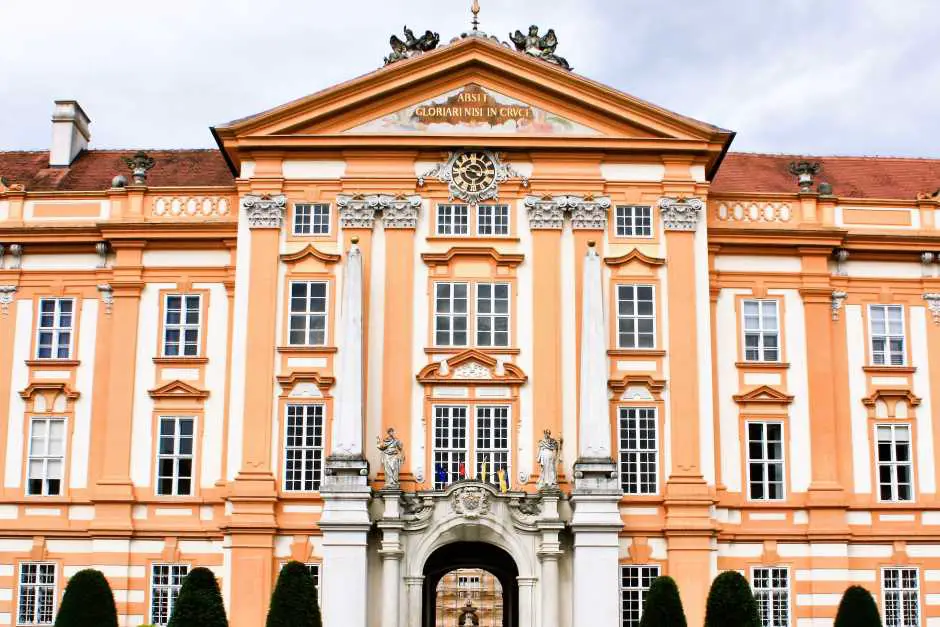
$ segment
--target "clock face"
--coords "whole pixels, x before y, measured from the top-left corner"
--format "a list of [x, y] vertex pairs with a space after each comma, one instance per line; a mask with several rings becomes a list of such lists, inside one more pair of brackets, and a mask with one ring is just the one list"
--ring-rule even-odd
[[455, 186], [461, 191], [472, 194], [477, 194], [488, 189], [494, 184], [496, 176], [496, 165], [493, 160], [488, 154], [478, 151], [469, 151], [459, 154], [452, 164], [452, 179]]

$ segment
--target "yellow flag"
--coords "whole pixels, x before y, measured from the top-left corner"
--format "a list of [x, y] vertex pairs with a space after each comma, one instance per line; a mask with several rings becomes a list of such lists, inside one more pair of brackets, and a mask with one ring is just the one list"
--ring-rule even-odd
[[506, 478], [506, 474], [504, 469], [500, 469], [497, 474], [499, 481], [499, 488], [501, 493], [505, 493], [508, 492], [508, 486]]
[[488, 482], [488, 460], [484, 459], [481, 465], [481, 477], [483, 482]]

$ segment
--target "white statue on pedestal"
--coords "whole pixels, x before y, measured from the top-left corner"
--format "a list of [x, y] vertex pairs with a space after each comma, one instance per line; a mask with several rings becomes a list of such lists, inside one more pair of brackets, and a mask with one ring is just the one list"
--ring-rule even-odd
[[402, 442], [395, 434], [394, 428], [388, 428], [386, 438], [380, 439], [377, 435], [377, 448], [383, 453], [383, 466], [385, 474], [385, 487], [396, 489], [400, 486], [400, 472], [404, 459], [404, 447]]
[[546, 489], [557, 488], [558, 483], [557, 472], [557, 465], [559, 461], [561, 449], [561, 441], [551, 437], [551, 432], [548, 428], [543, 431], [543, 437], [538, 444], [538, 462], [540, 466], [540, 476], [537, 484], [539, 489]]

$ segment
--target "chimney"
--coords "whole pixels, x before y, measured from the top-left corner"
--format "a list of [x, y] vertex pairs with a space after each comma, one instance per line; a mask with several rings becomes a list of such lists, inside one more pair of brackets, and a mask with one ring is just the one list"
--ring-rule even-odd
[[49, 163], [50, 167], [68, 167], [79, 153], [87, 148], [90, 137], [89, 126], [90, 120], [77, 101], [69, 100], [55, 100], [55, 107], [52, 119], [53, 132]]

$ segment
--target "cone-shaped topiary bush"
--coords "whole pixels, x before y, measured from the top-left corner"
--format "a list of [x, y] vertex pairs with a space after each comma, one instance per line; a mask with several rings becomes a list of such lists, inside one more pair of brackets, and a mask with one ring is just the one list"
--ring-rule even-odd
[[653, 581], [646, 597], [639, 627], [688, 627], [680, 598], [678, 587], [673, 579], [667, 576], [660, 576]]
[[310, 575], [305, 565], [296, 561], [291, 561], [284, 566], [280, 573], [273, 593], [267, 618], [266, 627], [322, 627], [321, 618], [317, 600], [316, 588]]
[[214, 573], [207, 568], [197, 567], [190, 571], [184, 579], [170, 618], [168, 627], [228, 627], [222, 596]]
[[874, 599], [867, 589], [858, 585], [847, 588], [843, 595], [836, 616], [834, 627], [882, 627], [882, 622]]
[[78, 572], [69, 579], [55, 622], [55, 627], [117, 627], [118, 623], [116, 609], [112, 591], [105, 577], [99, 570], [86, 569]]
[[728, 571], [720, 574], [713, 582], [708, 596], [706, 610], [705, 627], [760, 627], [760, 621], [757, 604], [747, 581], [741, 574], [735, 571]]

